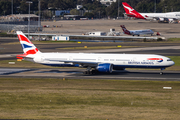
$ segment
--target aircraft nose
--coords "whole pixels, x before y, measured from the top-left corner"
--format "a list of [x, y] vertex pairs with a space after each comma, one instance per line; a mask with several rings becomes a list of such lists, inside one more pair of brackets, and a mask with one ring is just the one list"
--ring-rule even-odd
[[171, 66], [172, 66], [176, 63], [174, 61], [170, 61], [169, 64]]
[[174, 65], [175, 63], [173, 60], [171, 64]]
[[167, 60], [167, 61], [169, 65], [169, 66], [173, 66], [175, 63], [176, 62], [172, 61], [169, 57]]

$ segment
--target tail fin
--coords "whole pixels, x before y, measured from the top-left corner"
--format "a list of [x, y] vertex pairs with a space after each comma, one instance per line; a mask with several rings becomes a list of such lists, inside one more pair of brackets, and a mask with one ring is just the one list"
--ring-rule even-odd
[[135, 10], [128, 4], [126, 2], [122, 2], [124, 8], [127, 16], [131, 17], [135, 17], [139, 19], [147, 19], [145, 18], [139, 13]]
[[120, 26], [125, 34], [131, 35], [130, 32], [131, 31], [128, 31], [124, 25], [120, 25]]
[[22, 55], [17, 55], [17, 57], [20, 56], [24, 57], [31, 54], [32, 55], [39, 53], [41, 52], [36, 48], [36, 46], [22, 33], [24, 32], [19, 31], [15, 32], [17, 33], [19, 40], [23, 50], [24, 54]]

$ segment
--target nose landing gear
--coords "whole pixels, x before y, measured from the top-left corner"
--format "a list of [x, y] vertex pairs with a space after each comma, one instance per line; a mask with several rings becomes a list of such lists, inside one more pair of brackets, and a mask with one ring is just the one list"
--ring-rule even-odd
[[161, 68], [160, 75], [163, 75], [163, 72], [162, 71], [166, 68]]

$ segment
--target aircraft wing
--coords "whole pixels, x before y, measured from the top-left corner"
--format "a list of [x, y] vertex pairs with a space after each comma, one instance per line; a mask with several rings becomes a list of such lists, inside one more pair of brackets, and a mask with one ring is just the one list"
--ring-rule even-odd
[[64, 60], [49, 60], [55, 62], [60, 62], [69, 63], [78, 64], [82, 66], [87, 66], [94, 67], [98, 66], [98, 62], [94, 62], [82, 61], [78, 61]]

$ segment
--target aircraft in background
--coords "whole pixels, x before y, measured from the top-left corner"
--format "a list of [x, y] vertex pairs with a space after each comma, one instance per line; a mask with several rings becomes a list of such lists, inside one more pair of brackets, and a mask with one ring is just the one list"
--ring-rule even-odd
[[80, 67], [87, 68], [87, 70], [83, 73], [88, 74], [93, 74], [97, 72], [110, 73], [114, 70], [123, 70], [126, 68], [158, 68], [162, 70], [173, 65], [174, 65], [174, 63], [170, 58], [163, 56], [159, 55], [137, 54], [105, 54], [85, 53], [43, 53], [39, 51], [36, 47], [21, 31], [17, 31], [17, 34], [24, 53], [16, 56], [18, 57], [16, 58], [26, 60], [45, 65], [53, 66], [70, 67]]
[[180, 20], [180, 12], [175, 12], [159, 13], [139, 13], [134, 9], [127, 3], [126, 2], [122, 2], [124, 8], [126, 13], [125, 15], [127, 15], [129, 17], [134, 17], [139, 19], [152, 20], [158, 20], [160, 22], [168, 22], [170, 23], [175, 21]]
[[149, 34], [152, 36], [154, 33], [153, 31], [149, 29], [141, 30], [127, 30], [125, 26], [124, 25], [120, 25], [120, 26], [122, 29], [124, 33], [124, 34], [133, 35], [131, 36], [137, 35], [137, 36]]

